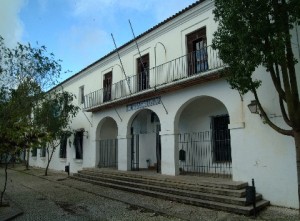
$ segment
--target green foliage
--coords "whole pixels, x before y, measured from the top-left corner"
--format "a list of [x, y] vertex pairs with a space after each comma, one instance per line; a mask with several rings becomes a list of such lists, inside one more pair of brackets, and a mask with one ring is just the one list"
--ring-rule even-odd
[[[45, 107], [50, 100], [49, 94], [43, 91], [55, 85], [60, 75], [61, 71], [60, 61], [56, 61], [52, 53], [48, 54], [45, 46], [34, 48], [29, 44], [26, 45], [18, 43], [16, 47], [12, 49], [5, 46], [4, 40], [0, 35], [0, 152], [5, 153], [13, 154], [20, 148], [24, 149], [37, 148], [47, 140], [49, 139], [49, 132], [44, 128], [44, 124], [40, 121], [35, 120], [33, 111], [40, 107]], [[72, 101], [73, 97], [69, 94], [65, 95], [66, 91], [61, 93], [53, 93], [55, 99], [50, 101], [59, 103]], [[65, 125], [70, 118], [65, 115], [64, 121], [60, 118], [59, 124]], [[64, 100], [60, 94], [64, 94], [67, 101], [61, 101]], [[65, 106], [69, 109], [69, 104]]]
[[72, 118], [78, 113], [79, 107], [75, 106], [72, 102], [75, 96], [65, 91], [50, 91], [44, 99], [35, 107], [34, 112], [34, 121], [36, 125], [39, 125], [40, 130], [46, 134], [46, 135], [42, 141], [42, 145], [40, 146], [46, 147], [47, 157], [47, 165], [45, 171], [45, 175], [47, 175], [48, 168], [53, 156], [54, 152], [59, 145], [67, 139], [72, 133], [70, 129], [69, 124]]
[[[215, 0], [215, 20], [220, 23], [213, 39], [213, 47], [219, 50], [221, 59], [228, 65], [227, 71], [228, 81], [233, 89], [237, 90], [242, 94], [252, 92], [257, 103], [261, 114], [267, 124], [276, 131], [287, 136], [293, 136], [295, 143], [298, 183], [298, 193], [300, 191], [300, 112], [299, 87], [296, 74], [300, 75], [298, 70], [294, 66], [298, 62], [295, 58], [292, 46], [291, 35], [291, 30], [300, 24], [300, 0]], [[270, 75], [275, 88], [278, 94], [279, 104], [283, 119], [288, 127], [284, 128], [280, 127], [270, 120], [263, 107], [258, 96], [257, 88], [263, 83], [253, 77], [253, 72], [260, 66], [264, 67]], [[268, 74], [263, 71], [255, 74]]]
[[56, 85], [60, 75], [61, 69], [60, 60], [56, 61], [53, 53], [48, 54], [45, 46], [35, 48], [28, 44], [22, 44], [18, 43], [16, 47], [11, 49], [5, 46], [4, 40], [0, 35], [0, 61], [1, 65], [0, 70], [0, 85], [9, 88], [13, 88], [17, 87], [20, 83], [29, 79], [32, 81], [37, 83], [42, 89], [46, 90]]
[[295, 57], [289, 58], [287, 52], [290, 42], [290, 35], [289, 30], [293, 28], [296, 22], [299, 24], [300, 14], [300, 1], [296, 0], [289, 1], [267, 0], [262, 1], [258, 0], [249, 1], [233, 0], [215, 0], [216, 9], [214, 10], [215, 20], [219, 22], [219, 26], [217, 31], [214, 35], [213, 46], [220, 50], [220, 58], [229, 66], [228, 75], [228, 80], [232, 87], [238, 90], [243, 94], [259, 87], [261, 83], [259, 80], [253, 79], [252, 75], [254, 71], [258, 66], [263, 65], [268, 71], [276, 65], [284, 66], [288, 61], [290, 66], [294, 66], [296, 62]]
[[[219, 55], [228, 67], [226, 71], [228, 81], [233, 89], [237, 89], [242, 94], [252, 92], [258, 104], [261, 114], [265, 119], [267, 124], [280, 133], [290, 136], [295, 136], [295, 132], [300, 131], [300, 114], [299, 85], [298, 85], [295, 66], [298, 61], [295, 58], [292, 46], [291, 35], [293, 29], [300, 24], [300, 0], [266, 0], [262, 1], [258, 0], [249, 1], [243, 0], [215, 0], [215, 19], [219, 24], [217, 31], [214, 34], [213, 47], [219, 50]], [[283, 118], [287, 124], [292, 129], [283, 129], [274, 124], [268, 117], [260, 103], [257, 91], [262, 82], [254, 78], [253, 73], [259, 66], [264, 67], [270, 75], [275, 88], [278, 94], [280, 106]], [[258, 73], [256, 74], [266, 74], [264, 72]]]
[[12, 89], [6, 90], [2, 88], [2, 98], [0, 104], [0, 135], [1, 141], [0, 151], [8, 153], [13, 154], [21, 148], [28, 148], [36, 146], [39, 142], [41, 138], [46, 135], [40, 131], [38, 125], [33, 124], [33, 118], [32, 111], [38, 99], [44, 94], [36, 83], [29, 80], [30, 81], [23, 81], [16, 89]]
[[69, 124], [72, 118], [75, 117], [79, 109], [79, 107], [73, 104], [74, 95], [71, 94], [65, 91], [53, 91], [48, 94], [40, 104], [35, 107], [34, 112], [34, 116], [35, 122], [40, 128], [43, 131], [47, 134], [47, 142], [51, 142], [56, 140], [60, 140], [62, 136], [68, 135], [69, 137], [71, 134], [71, 130], [70, 132]]

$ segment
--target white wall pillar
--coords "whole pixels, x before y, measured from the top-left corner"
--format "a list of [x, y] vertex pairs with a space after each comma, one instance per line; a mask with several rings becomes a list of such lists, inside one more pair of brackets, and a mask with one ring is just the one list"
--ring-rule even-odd
[[[232, 161], [232, 179], [235, 181], [239, 181], [240, 176], [239, 175], [241, 172], [247, 174], [247, 171], [243, 171], [243, 167], [240, 165], [243, 165], [243, 161], [245, 160], [245, 156], [241, 157], [240, 153], [240, 149], [244, 146], [245, 140], [244, 141], [243, 136], [245, 125], [245, 123], [232, 123], [227, 126], [230, 130], [231, 153]], [[251, 180], [249, 180], [249, 183], [251, 183]]]
[[174, 176], [179, 174], [178, 159], [178, 144], [177, 140], [178, 138], [177, 134], [171, 133], [169, 132], [171, 131], [162, 131], [160, 132], [161, 138], [161, 173], [167, 175], [172, 175]]
[[95, 167], [98, 167], [99, 162], [100, 158], [100, 142], [99, 140], [95, 140], [93, 145], [95, 148], [95, 152], [94, 150], [95, 156], [95, 162], [94, 160]]
[[118, 170], [124, 171], [128, 171], [131, 169], [130, 164], [131, 157], [130, 156], [130, 149], [131, 137], [128, 137], [124, 135], [120, 136], [118, 136]]

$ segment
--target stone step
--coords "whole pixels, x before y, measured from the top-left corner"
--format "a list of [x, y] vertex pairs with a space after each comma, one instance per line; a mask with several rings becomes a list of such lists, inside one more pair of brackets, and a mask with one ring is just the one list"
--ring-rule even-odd
[[107, 182], [120, 185], [124, 185], [148, 189], [156, 189], [157, 191], [161, 190], [182, 192], [186, 191], [190, 194], [196, 194], [203, 193], [221, 195], [229, 197], [234, 197], [239, 198], [245, 196], [245, 189], [237, 190], [226, 189], [213, 187], [189, 185], [185, 185], [181, 184], [181, 185], [168, 182], [160, 181], [146, 180], [141, 178], [119, 179], [119, 177], [111, 176], [105, 176], [93, 173], [87, 173], [86, 172], [82, 173], [74, 174], [74, 176], [78, 176], [89, 179], [93, 179], [104, 182]]
[[185, 180], [174, 179], [174, 177], [167, 176], [161, 175], [159, 177], [146, 175], [143, 175], [131, 173], [127, 171], [126, 172], [120, 171], [110, 171], [100, 170], [96, 168], [86, 168], [81, 171], [78, 171], [78, 173], [92, 173], [108, 177], [113, 177], [117, 178], [121, 180], [133, 180], [136, 182], [146, 182], [150, 183], [152, 181], [164, 182], [166, 184], [170, 183], [171, 184], [175, 184], [179, 186], [189, 186], [214, 187], [222, 189], [228, 189], [237, 190], [244, 189], [244, 188], [249, 185], [245, 182], [224, 181], [223, 179], [220, 181], [214, 178], [208, 180], [208, 181], [204, 180], [193, 182]]
[[[253, 214], [253, 207], [249, 205], [248, 206], [244, 206], [214, 201], [196, 198], [194, 198], [187, 196], [175, 195], [175, 194], [153, 191], [154, 190], [143, 189], [125, 185], [121, 185], [117, 184], [90, 179], [76, 175], [71, 177], [81, 181], [103, 186], [117, 189], [130, 192], [141, 194], [153, 197], [160, 198], [167, 200], [170, 200], [191, 205], [199, 206], [208, 208], [213, 209], [226, 211], [245, 215], [249, 215]], [[257, 211], [258, 211], [269, 205], [269, 201], [260, 200], [256, 203]]]
[[[177, 188], [173, 188], [170, 184], [169, 185], [162, 186], [163, 182], [159, 183], [144, 183], [120, 180], [112, 179], [105, 177], [98, 176], [84, 173], [77, 173], [79, 174], [74, 174], [74, 176], [83, 178], [91, 180], [101, 181], [102, 182], [115, 184], [117, 185], [128, 186], [136, 188], [159, 192], [172, 194], [189, 197], [220, 202], [238, 205], [246, 205], [246, 199], [241, 197], [239, 193], [241, 191], [233, 190], [227, 190], [223, 189], [211, 188], [206, 187], [197, 189], [195, 188], [190, 189], [186, 188], [182, 189]], [[261, 194], [257, 194], [256, 197], [257, 200], [261, 200], [262, 198]]]

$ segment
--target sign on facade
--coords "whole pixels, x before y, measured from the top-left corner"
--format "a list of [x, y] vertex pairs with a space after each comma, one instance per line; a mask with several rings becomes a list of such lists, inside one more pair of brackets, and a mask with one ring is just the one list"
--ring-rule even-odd
[[156, 97], [154, 98], [148, 99], [146, 100], [131, 104], [127, 105], [127, 109], [126, 107], [127, 112], [130, 111], [141, 109], [151, 106], [157, 105], [161, 103], [161, 101], [160, 97]]

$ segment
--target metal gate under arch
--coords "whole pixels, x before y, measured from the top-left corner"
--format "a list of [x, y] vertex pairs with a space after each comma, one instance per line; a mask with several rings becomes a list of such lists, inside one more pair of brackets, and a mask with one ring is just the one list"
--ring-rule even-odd
[[132, 134], [131, 143], [131, 170], [134, 171], [138, 171], [139, 169], [139, 134]]
[[118, 140], [116, 139], [107, 139], [105, 140], [99, 140], [99, 160], [98, 167], [103, 168], [117, 168], [118, 166]]
[[222, 131], [220, 130], [216, 131], [210, 130], [212, 131], [196, 132], [186, 133], [182, 133], [178, 135], [179, 152], [179, 166], [180, 174], [201, 175], [221, 177], [227, 178], [231, 178], [232, 174], [232, 165], [231, 154], [230, 135], [229, 130]]

